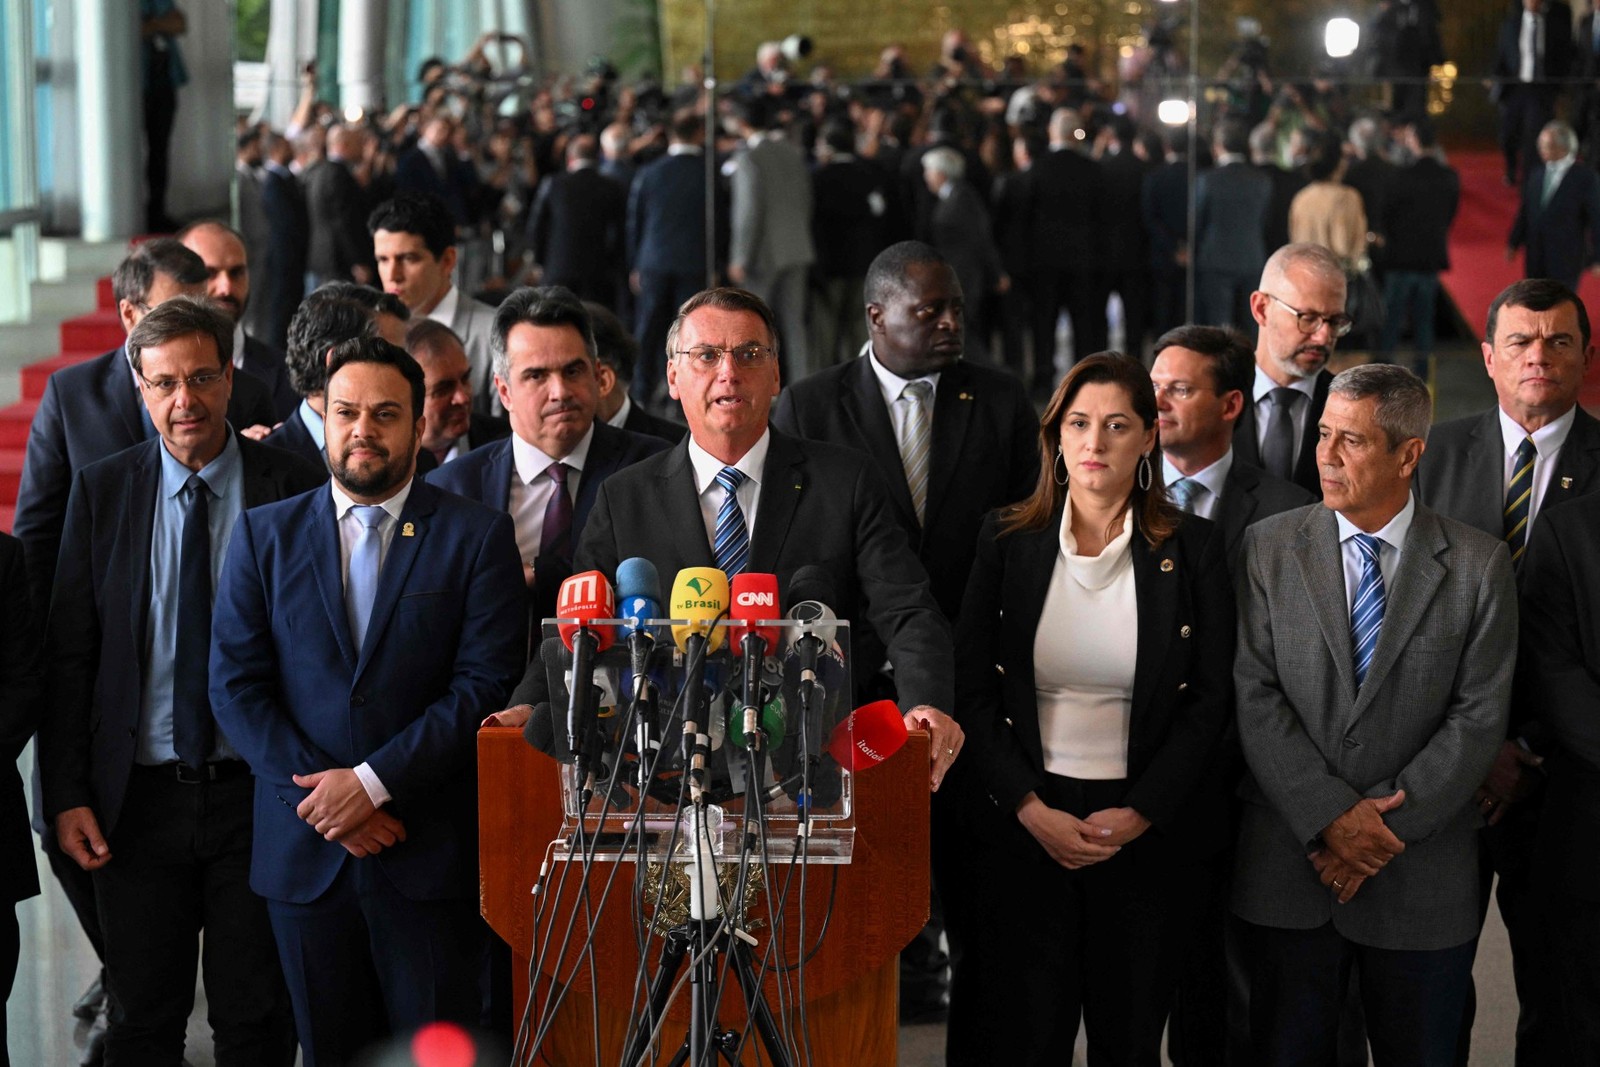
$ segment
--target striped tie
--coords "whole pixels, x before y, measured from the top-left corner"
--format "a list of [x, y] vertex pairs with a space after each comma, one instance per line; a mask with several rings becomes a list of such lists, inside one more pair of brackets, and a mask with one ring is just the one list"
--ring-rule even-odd
[[713, 547], [717, 567], [731, 577], [741, 572], [747, 564], [749, 553], [749, 539], [745, 518], [736, 495], [738, 488], [747, 478], [742, 472], [732, 467], [725, 467], [716, 475], [716, 482], [726, 491], [718, 512]]
[[1379, 566], [1379, 552], [1383, 543], [1379, 538], [1366, 534], [1356, 534], [1353, 539], [1362, 557], [1362, 570], [1351, 614], [1351, 627], [1355, 675], [1358, 691], [1364, 682], [1368, 670], [1371, 664], [1385, 612], [1385, 594], [1383, 578]]
[[1513, 472], [1508, 484], [1504, 514], [1504, 539], [1509, 547], [1512, 564], [1518, 565], [1525, 550], [1531, 510], [1531, 499], [1533, 484], [1533, 467], [1538, 453], [1530, 435], [1520, 443], [1513, 459]]
[[908, 487], [919, 524], [925, 521], [931, 435], [930, 429], [929, 402], [932, 396], [932, 385], [926, 381], [910, 381], [904, 386], [898, 399], [908, 406], [901, 424], [899, 448]]
[[1174, 503], [1182, 510], [1192, 514], [1195, 500], [1203, 486], [1192, 478], [1185, 477], [1180, 479], [1169, 487], [1169, 493]]

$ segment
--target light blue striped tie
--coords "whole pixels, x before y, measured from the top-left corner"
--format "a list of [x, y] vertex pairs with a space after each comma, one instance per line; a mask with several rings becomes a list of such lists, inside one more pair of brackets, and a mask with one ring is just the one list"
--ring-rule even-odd
[[1377, 537], [1366, 534], [1356, 534], [1353, 539], [1362, 557], [1362, 570], [1351, 614], [1351, 627], [1355, 676], [1358, 690], [1364, 682], [1372, 661], [1384, 616], [1386, 599], [1383, 579], [1379, 565], [1379, 555], [1383, 542]]
[[718, 511], [713, 547], [717, 567], [730, 577], [741, 572], [748, 563], [749, 543], [747, 524], [736, 495], [739, 487], [747, 478], [742, 472], [732, 467], [725, 467], [716, 475], [716, 481], [726, 492]]
[[1174, 503], [1182, 510], [1193, 514], [1195, 501], [1203, 485], [1191, 478], [1184, 477], [1169, 486], [1169, 493]]
[[382, 550], [382, 523], [387, 514], [383, 507], [358, 505], [351, 508], [362, 528], [359, 536], [351, 551], [346, 588], [347, 615], [354, 646], [358, 653], [362, 648], [376, 597]]

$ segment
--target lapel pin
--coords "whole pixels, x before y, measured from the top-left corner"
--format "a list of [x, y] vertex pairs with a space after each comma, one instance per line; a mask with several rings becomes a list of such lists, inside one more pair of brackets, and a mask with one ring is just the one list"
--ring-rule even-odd
[[402, 526], [401, 535], [404, 537], [411, 537], [415, 536], [415, 527], [413, 522], [407, 522]]
[[1163, 573], [1169, 573], [1173, 571], [1175, 567], [1173, 560], [1169, 558], [1161, 560], [1160, 569]]
[[802, 484], [797, 483], [793, 486], [795, 490], [802, 490], [803, 488]]
[[1570, 490], [1572, 487], [1573, 478], [1563, 476], [1560, 481], [1561, 488], [1565, 490]]
[[969, 401], [974, 399], [973, 395], [964, 391], [959, 394], [959, 398], [964, 401]]

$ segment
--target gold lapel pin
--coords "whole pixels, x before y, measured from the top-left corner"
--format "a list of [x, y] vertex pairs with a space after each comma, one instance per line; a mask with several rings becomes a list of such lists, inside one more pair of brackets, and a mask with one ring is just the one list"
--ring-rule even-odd
[[1169, 558], [1161, 560], [1160, 569], [1163, 573], [1169, 573], [1173, 571], [1175, 567], [1173, 560]]
[[794, 490], [803, 490], [803, 485], [797, 482], [794, 486]]
[[415, 527], [413, 522], [407, 522], [402, 526], [401, 535], [404, 537], [411, 537], [415, 536]]
[[1573, 479], [1570, 477], [1562, 477], [1560, 481], [1561, 488], [1565, 490], [1571, 490]]
[[974, 399], [973, 395], [967, 392], [961, 392], [959, 395], [959, 399], [966, 401]]

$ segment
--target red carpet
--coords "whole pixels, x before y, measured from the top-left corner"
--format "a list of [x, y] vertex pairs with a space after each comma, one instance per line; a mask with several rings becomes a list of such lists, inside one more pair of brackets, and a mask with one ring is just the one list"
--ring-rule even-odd
[[[1461, 181], [1460, 207], [1450, 235], [1450, 252], [1453, 269], [1441, 276], [1443, 284], [1472, 330], [1481, 337], [1489, 305], [1504, 287], [1522, 276], [1522, 255], [1509, 263], [1505, 257], [1508, 236], [1518, 208], [1519, 192], [1502, 184], [1503, 160], [1494, 149], [1451, 151], [1448, 162], [1458, 171]], [[1585, 272], [1580, 281], [1580, 294], [1594, 321], [1600, 314], [1600, 279]], [[1600, 407], [1600, 361], [1596, 361], [1587, 377], [1581, 400], [1586, 408]]]

